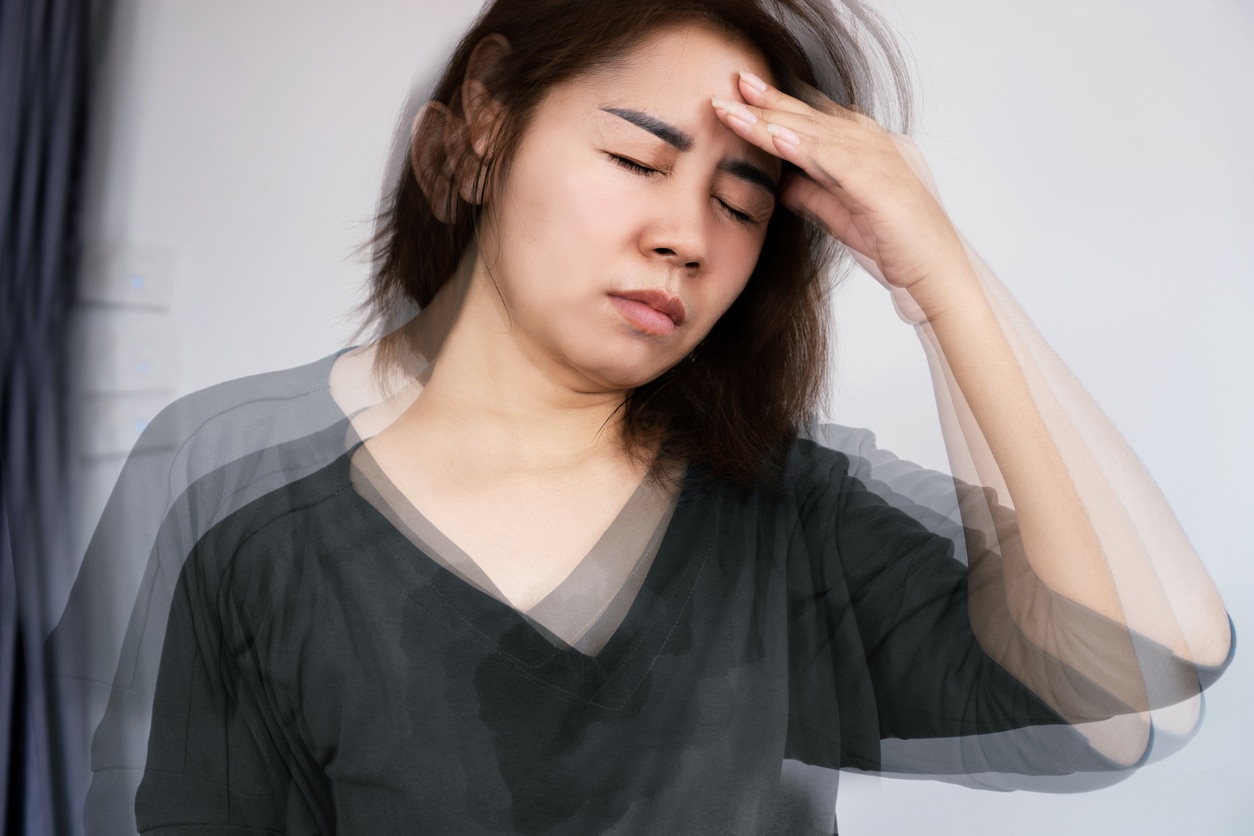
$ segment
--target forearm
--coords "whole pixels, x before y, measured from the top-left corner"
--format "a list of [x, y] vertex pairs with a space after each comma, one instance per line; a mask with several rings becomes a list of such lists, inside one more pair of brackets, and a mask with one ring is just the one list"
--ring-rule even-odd
[[970, 469], [975, 473], [954, 473], [997, 490], [1016, 511], [1020, 538], [1033, 571], [1050, 589], [1112, 619], [1123, 621], [1118, 595], [1095, 532], [1055, 443], [1037, 408], [1024, 375], [990, 307], [976, 304], [951, 309], [945, 316], [919, 326], [918, 332], [929, 355], [938, 392], [951, 402], [952, 417], [943, 422], [949, 451], [962, 454], [966, 460], [950, 461], [955, 470]]
[[[797, 167], [781, 185], [777, 198], [784, 206], [814, 221], [843, 243], [889, 289], [902, 316], [916, 324], [929, 354], [954, 474], [961, 479], [994, 488], [1015, 513], [1014, 530], [998, 543], [994, 507], [985, 508], [979, 523], [1001, 561], [992, 583], [970, 573], [972, 626], [992, 612], [994, 629], [980, 638], [1002, 643], [1002, 664], [1022, 662], [1023, 677], [1035, 674], [1028, 660], [1041, 651], [1105, 685], [1113, 679], [1102, 666], [1110, 660], [1127, 677], [1111, 694], [1127, 698], [1129, 707], [1152, 705], [1158, 684], [1139, 665], [1133, 642], [1144, 635], [1166, 648], [1178, 666], [1221, 663], [1231, 640], [1223, 605], [1165, 502], [1122, 440], [966, 248], [937, 197], [918, 148], [864, 116], [827, 101], [817, 110], [755, 78], [741, 77], [743, 103], [715, 100], [711, 103], [723, 124], [743, 139]], [[1090, 648], [1088, 626], [1099, 622], [1113, 636], [1102, 647]], [[1055, 680], [1064, 699], [1080, 693], [1068, 688], [1062, 671]], [[1009, 619], [1013, 642], [994, 635]]]
[[[1219, 664], [1227, 656], [1230, 637], [1224, 607], [1211, 581], [1152, 480], [1102, 413], [1044, 343], [999, 283], [973, 255], [953, 268], [967, 273], [951, 277], [950, 287], [960, 289], [946, 297], [920, 295], [927, 307], [928, 321], [917, 328], [931, 364], [954, 475], [992, 487], [1015, 509], [1022, 554], [1034, 582], [1171, 649], [1180, 658], [1202, 664]], [[1047, 648], [1059, 626], [1021, 612], [1011, 612], [1033, 641]], [[1029, 606], [1040, 597], [1010, 586], [1004, 591], [1013, 610]]]

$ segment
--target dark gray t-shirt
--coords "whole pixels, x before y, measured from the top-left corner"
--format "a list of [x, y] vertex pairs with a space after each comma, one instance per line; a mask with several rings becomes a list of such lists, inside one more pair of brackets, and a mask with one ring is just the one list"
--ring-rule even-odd
[[[192, 833], [211, 825], [258, 833], [832, 833], [834, 816], [780, 778], [787, 760], [827, 768], [879, 769], [881, 738], [963, 737], [1061, 720], [981, 651], [967, 621], [966, 570], [950, 544], [849, 477], [849, 457], [798, 441], [782, 484], [751, 489], [698, 481], [685, 486], [649, 571], [617, 630], [596, 656], [562, 645], [515, 611], [426, 555], [353, 488], [349, 456], [255, 502], [213, 529], [194, 549], [178, 582], [162, 660], [145, 776], [136, 805], [142, 830]], [[1053, 769], [1021, 751], [1018, 770]]]

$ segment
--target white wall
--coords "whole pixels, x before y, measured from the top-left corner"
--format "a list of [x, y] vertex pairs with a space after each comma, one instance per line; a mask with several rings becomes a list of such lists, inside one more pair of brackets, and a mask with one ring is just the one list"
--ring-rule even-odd
[[[1254, 101], [1247, 88], [1254, 75], [1254, 7], [1243, 0], [1201, 0], [1189, 4], [1139, 0], [1053, 0], [1043, 3], [996, 0], [884, 0], [875, 4], [897, 23], [917, 61], [923, 110], [917, 134], [953, 218], [1130, 442], [1156, 478], [1218, 582], [1239, 632], [1254, 623], [1254, 572], [1250, 568], [1254, 454], [1254, 340], [1245, 321], [1254, 303]], [[1183, 752], [1099, 793], [1068, 796], [977, 793], [936, 784], [879, 780], [863, 793], [842, 793], [842, 833], [1121, 834], [1238, 834], [1251, 832], [1254, 782], [1245, 760], [1254, 740], [1247, 711], [1254, 694], [1248, 654], [1241, 654], [1208, 696], [1208, 718], [1199, 735]], [[925, 388], [926, 373], [912, 336], [894, 330], [879, 289], [868, 282], [848, 287], [840, 309], [842, 348], [841, 416], [880, 430], [881, 441], [932, 463], [944, 460], [912, 428], [932, 407]], [[879, 365], [903, 369], [902, 375], [876, 375]]]
[[[170, 306], [164, 313], [95, 308], [80, 312], [90, 324], [133, 334], [139, 326], [173, 331], [173, 339], [147, 344], [154, 362], [171, 367], [172, 380], [155, 394], [167, 400], [224, 380], [310, 362], [346, 345], [359, 324], [353, 310], [363, 299], [367, 268], [357, 249], [368, 239], [397, 118], [416, 78], [430, 78], [476, 11], [478, 5], [378, 0], [365, 4], [287, 0], [187, 2], [120, 0], [97, 118], [87, 236], [89, 246], [121, 253], [121, 270], [129, 253], [155, 251], [171, 264], [158, 278], [173, 282]], [[119, 454], [81, 460], [77, 504], [82, 510], [76, 533], [80, 554], [124, 457]], [[88, 386], [111, 373], [92, 368], [99, 358], [87, 357], [79, 371]], [[98, 420], [101, 403], [84, 403], [89, 425]], [[122, 405], [151, 412], [151, 397]], [[129, 414], [117, 432], [137, 434]], [[110, 266], [88, 255], [86, 271]]]
[[[1001, 0], [878, 0], [916, 58], [922, 106], [918, 135], [952, 215], [1153, 471], [1224, 591], [1238, 629], [1254, 625], [1254, 574], [1249, 567], [1254, 437], [1249, 421], [1254, 345], [1244, 326], [1254, 308], [1254, 96], [1254, 9], [1244, 0], [1065, 0], [1014, 4]], [[367, 269], [351, 255], [367, 235], [397, 114], [416, 74], [425, 77], [478, 5], [386, 0], [355, 4], [285, 0], [123, 0], [95, 164], [99, 185], [89, 228], [96, 244], [157, 247], [174, 255], [174, 295], [165, 319], [178, 333], [176, 395], [231, 377], [307, 362], [346, 343]], [[1254, 699], [1248, 661], [1241, 655], [1209, 696], [1207, 726], [1184, 752], [1100, 793], [1076, 796], [976, 793], [928, 783], [848, 780], [842, 794], [842, 833], [1089, 834], [1236, 834], [1254, 805], [1242, 754], [1254, 750], [1254, 727], [1241, 710]], [[930, 464], [941, 464], [920, 351], [873, 281], [851, 282], [839, 300], [841, 367], [835, 415], [878, 430], [883, 445]], [[81, 503], [89, 520], [118, 461], [109, 457], [84, 464]]]

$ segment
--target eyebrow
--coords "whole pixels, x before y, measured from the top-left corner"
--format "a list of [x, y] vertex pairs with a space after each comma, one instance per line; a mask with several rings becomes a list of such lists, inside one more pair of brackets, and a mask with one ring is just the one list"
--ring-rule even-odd
[[779, 183], [769, 173], [762, 168], [746, 160], [740, 159], [730, 159], [719, 164], [718, 170], [752, 184], [760, 186], [772, 194], [776, 192]]
[[603, 111], [619, 117], [651, 133], [677, 149], [685, 152], [691, 149], [694, 143], [692, 137], [683, 131], [651, 115], [635, 110], [620, 108], [602, 108]]
[[[646, 113], [626, 108], [609, 107], [602, 110], [618, 117], [652, 134], [682, 152], [690, 151], [694, 143], [693, 138], [682, 130]], [[718, 170], [765, 189], [773, 194], [778, 187], [777, 181], [766, 170], [755, 164], [743, 159], [730, 159], [719, 164]]]

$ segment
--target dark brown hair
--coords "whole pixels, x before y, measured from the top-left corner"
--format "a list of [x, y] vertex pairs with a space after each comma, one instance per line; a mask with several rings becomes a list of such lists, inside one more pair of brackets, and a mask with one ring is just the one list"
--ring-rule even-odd
[[[554, 85], [607, 66], [651, 32], [668, 25], [700, 22], [750, 45], [763, 55], [780, 90], [810, 100], [815, 90], [839, 104], [872, 115], [898, 131], [908, 127], [909, 98], [900, 53], [882, 21], [856, 0], [685, 0], [497, 0], [488, 4], [454, 51], [430, 97], [435, 107], [414, 131], [412, 154], [453, 182], [471, 182], [477, 191], [507, 168], [537, 105]], [[698, 462], [709, 475], [744, 483], [777, 474], [789, 442], [814, 414], [824, 391], [828, 357], [826, 296], [843, 251], [827, 234], [782, 208], [772, 216], [759, 259], [744, 291], [688, 358], [630, 394], [623, 405], [623, 437], [631, 452], [659, 447], [658, 468], [677, 462]], [[426, 306], [455, 271], [475, 236], [481, 207], [453, 189], [434, 197], [411, 166], [405, 166], [379, 217], [369, 310], [380, 320], [398, 306]], [[465, 129], [464, 81], [472, 68], [501, 111], [491, 143], [490, 160], [471, 153]], [[481, 73], [472, 65], [476, 47], [497, 34], [509, 44]]]

